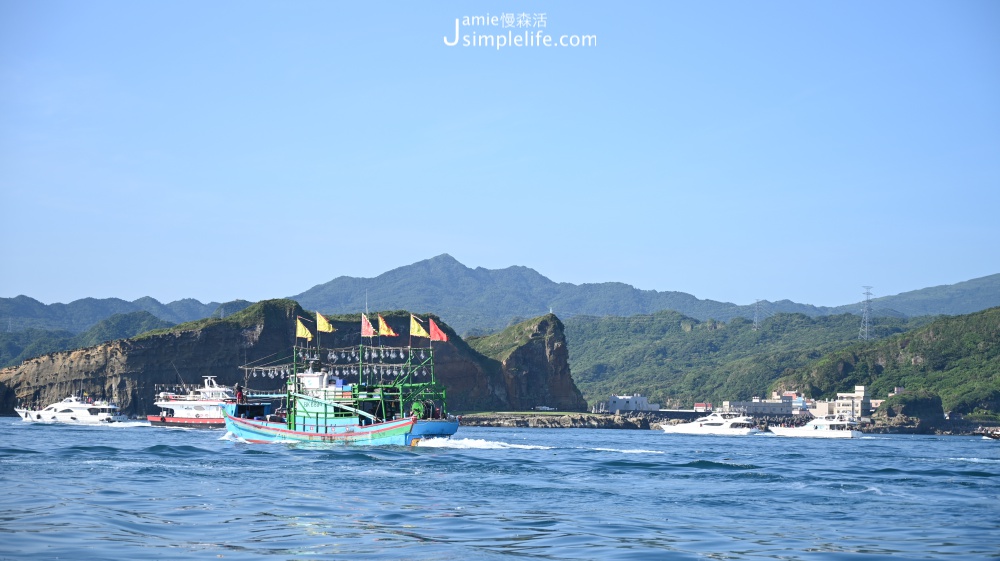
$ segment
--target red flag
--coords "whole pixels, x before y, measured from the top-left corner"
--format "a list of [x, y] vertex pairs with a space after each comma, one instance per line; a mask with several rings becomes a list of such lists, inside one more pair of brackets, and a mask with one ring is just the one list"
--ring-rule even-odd
[[438, 327], [434, 320], [429, 318], [430, 332], [430, 341], [442, 341], [446, 342], [448, 339], [447, 335]]
[[374, 328], [369, 320], [363, 313], [361, 316], [362, 320], [362, 324], [361, 333], [362, 337], [375, 337], [375, 332]]

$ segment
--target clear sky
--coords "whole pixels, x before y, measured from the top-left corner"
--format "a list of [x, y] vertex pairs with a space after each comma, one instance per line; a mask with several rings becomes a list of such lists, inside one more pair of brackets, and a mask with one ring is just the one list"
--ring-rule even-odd
[[[865, 284], [881, 296], [1000, 273], [1000, 3], [993, 0], [675, 1], [626, 2], [542, 1], [521, 2], [23, 1], [0, 0], [0, 297], [24, 294], [50, 304], [89, 297], [227, 300], [289, 296], [342, 275], [366, 278], [447, 252], [469, 267], [528, 266], [558, 283], [615, 282], [745, 304], [760, 298], [836, 306], [860, 301]], [[522, 47], [464, 46], [463, 34], [473, 43], [509, 33], [522, 36]], [[596, 41], [596, 46], [523, 46], [525, 33], [553, 41]], [[455, 18], [488, 15], [497, 25], [462, 26], [455, 46]]]

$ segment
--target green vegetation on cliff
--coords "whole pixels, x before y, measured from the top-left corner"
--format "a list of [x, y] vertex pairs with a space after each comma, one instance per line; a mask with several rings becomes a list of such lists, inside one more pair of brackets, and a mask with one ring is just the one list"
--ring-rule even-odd
[[940, 396], [926, 389], [919, 389], [915, 390], [908, 390], [903, 393], [889, 397], [878, 410], [875, 416], [889, 418], [900, 415], [919, 418], [941, 420], [944, 415], [943, 405]]
[[167, 333], [179, 333], [187, 331], [194, 331], [215, 325], [224, 325], [247, 328], [264, 324], [266, 320], [270, 319], [276, 322], [283, 322], [290, 318], [298, 316], [306, 317], [307, 313], [303, 311], [296, 301], [288, 299], [277, 299], [262, 301], [248, 306], [232, 314], [222, 317], [218, 314], [208, 317], [175, 325], [168, 327], [147, 332], [135, 338], [139, 339]]
[[561, 323], [555, 315], [549, 314], [544, 316], [523, 321], [492, 335], [477, 337], [469, 337], [465, 340], [471, 348], [486, 356], [499, 361], [504, 361], [516, 350], [534, 339], [544, 338], [547, 334], [537, 331], [536, 327], [543, 321], [547, 321], [553, 324], [557, 322]]

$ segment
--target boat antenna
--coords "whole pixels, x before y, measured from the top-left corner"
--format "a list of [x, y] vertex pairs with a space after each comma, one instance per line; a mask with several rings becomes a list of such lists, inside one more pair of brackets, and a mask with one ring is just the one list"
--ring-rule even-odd
[[171, 359], [171, 365], [175, 371], [176, 374], [182, 385], [182, 386], [186, 386], [186, 384], [175, 365], [173, 361]]

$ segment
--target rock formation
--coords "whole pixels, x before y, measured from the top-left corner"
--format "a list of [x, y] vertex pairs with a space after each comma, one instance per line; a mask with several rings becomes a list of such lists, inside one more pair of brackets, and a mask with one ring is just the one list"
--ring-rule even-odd
[[[225, 319], [206, 319], [130, 339], [116, 341], [84, 349], [54, 353], [23, 361], [22, 365], [0, 370], [0, 413], [10, 414], [17, 402], [43, 406], [81, 391], [97, 398], [114, 399], [129, 416], [155, 413], [155, 385], [200, 384], [203, 376], [215, 376], [220, 384], [248, 383], [251, 388], [264, 390], [282, 388], [282, 379], [246, 378], [239, 366], [272, 362], [288, 356], [294, 343], [295, 318], [311, 316], [292, 300], [272, 300], [257, 304]], [[447, 390], [451, 411], [510, 409], [545, 403], [567, 410], [584, 410], [585, 403], [570, 376], [561, 324], [554, 317], [538, 322], [538, 336], [527, 338], [523, 349], [515, 349], [505, 362], [490, 359], [473, 350], [445, 324], [437, 320], [450, 339], [446, 342], [434, 342], [435, 374]], [[330, 318], [336, 332], [321, 334], [322, 347], [341, 347], [360, 344], [359, 315]], [[382, 341], [382, 345], [399, 346], [408, 344], [409, 312], [396, 312], [382, 314], [400, 336], [398, 341]], [[426, 339], [413, 339], [413, 345], [430, 344]]]
[[511, 408], [519, 410], [529, 410], [540, 406], [549, 407], [563, 411], [586, 411], [587, 403], [573, 381], [568, 362], [568, 351], [562, 322], [553, 313], [523, 322], [494, 335], [470, 340], [470, 344], [474, 349], [499, 362], [506, 394]]

